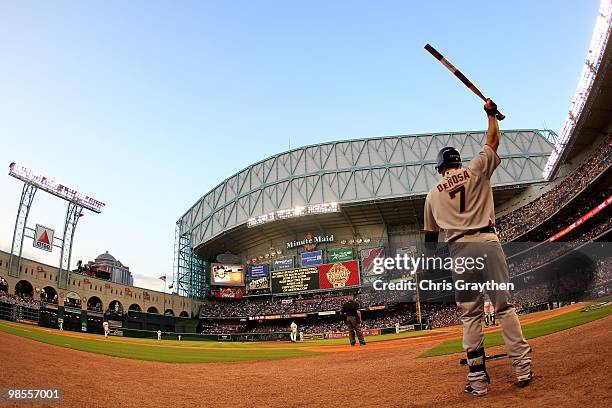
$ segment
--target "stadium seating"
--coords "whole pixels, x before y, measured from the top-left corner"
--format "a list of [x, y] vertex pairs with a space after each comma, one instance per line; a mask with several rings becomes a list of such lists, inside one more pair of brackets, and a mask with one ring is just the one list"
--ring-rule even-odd
[[595, 153], [576, 168], [551, 190], [529, 203], [499, 218], [496, 223], [502, 241], [506, 242], [514, 240], [540, 224], [552, 216], [575, 198], [595, 179], [609, 169], [612, 158], [612, 136], [609, 136], [600, 148]]

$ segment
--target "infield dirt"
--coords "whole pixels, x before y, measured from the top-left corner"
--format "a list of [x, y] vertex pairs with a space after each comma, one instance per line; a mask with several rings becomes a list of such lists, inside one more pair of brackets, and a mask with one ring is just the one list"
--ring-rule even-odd
[[[336, 346], [321, 355], [282, 360], [243, 363], [173, 364], [130, 360], [72, 350], [33, 341], [0, 332], [3, 354], [0, 387], [64, 387], [64, 402], [47, 406], [77, 407], [109, 407], [258, 406], [282, 406], [299, 407], [322, 406], [384, 406], [388, 407], [473, 406], [504, 407], [510, 406], [607, 407], [612, 390], [612, 361], [610, 357], [612, 316], [547, 336], [529, 340], [533, 348], [535, 382], [525, 389], [514, 388], [511, 364], [508, 359], [489, 361], [488, 368], [493, 380], [488, 395], [477, 399], [462, 392], [466, 369], [458, 363], [461, 354], [424, 359], [417, 357], [432, 344], [418, 339], [379, 343], [374, 347], [355, 348]], [[504, 351], [502, 346], [488, 350], [493, 353]]]

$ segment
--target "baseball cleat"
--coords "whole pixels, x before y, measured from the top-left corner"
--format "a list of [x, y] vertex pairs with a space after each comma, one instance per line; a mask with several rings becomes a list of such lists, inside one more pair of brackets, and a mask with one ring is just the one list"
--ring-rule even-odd
[[519, 376], [517, 378], [516, 386], [521, 388], [525, 387], [530, 384], [534, 377], [533, 372], [529, 372], [531, 373], [525, 375]]
[[486, 395], [488, 393], [488, 389], [486, 388], [479, 390], [474, 389], [469, 383], [467, 384], [466, 384], [464, 388], [464, 392], [465, 392], [478, 397]]

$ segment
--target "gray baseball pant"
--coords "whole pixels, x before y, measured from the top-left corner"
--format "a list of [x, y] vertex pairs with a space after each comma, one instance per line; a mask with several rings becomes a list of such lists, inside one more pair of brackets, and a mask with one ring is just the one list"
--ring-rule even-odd
[[[504, 252], [495, 234], [487, 233], [480, 233], [467, 236], [456, 242], [449, 244], [450, 255], [454, 259], [483, 257], [485, 267], [480, 271], [471, 270], [461, 273], [453, 272], [453, 278], [455, 282], [460, 279], [469, 282], [482, 282], [493, 281], [497, 283], [509, 283], [509, 273]], [[501, 323], [503, 337], [508, 357], [512, 360], [515, 373], [517, 377], [531, 373], [530, 347], [523, 335], [520, 323], [514, 307], [511, 302], [509, 290], [497, 290], [487, 291], [494, 306], [496, 319]], [[484, 312], [484, 303], [482, 293], [476, 291], [468, 292], [461, 292], [455, 291], [457, 303], [462, 312], [461, 319], [463, 323], [463, 347], [468, 355], [468, 366], [476, 367], [480, 366], [484, 367], [484, 356], [469, 358], [484, 347], [484, 335], [482, 325], [482, 320]], [[475, 388], [486, 386], [486, 371], [469, 371], [468, 380]]]

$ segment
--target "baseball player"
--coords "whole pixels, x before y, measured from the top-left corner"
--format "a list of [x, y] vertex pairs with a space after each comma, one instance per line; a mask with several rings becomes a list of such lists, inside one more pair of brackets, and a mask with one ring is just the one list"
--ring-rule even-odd
[[395, 328], [396, 334], [399, 334], [400, 332], [400, 323], [399, 321], [395, 323]]
[[63, 331], [63, 327], [64, 319], [61, 317], [58, 318], [58, 322], [59, 330], [62, 331]]
[[162, 331], [160, 330], [158, 330], [157, 333], [157, 339], [160, 340], [161, 340], [162, 335]]
[[485, 327], [489, 327], [490, 326], [492, 327], [496, 326], [494, 308], [490, 298], [488, 294], [484, 293], [484, 319]]
[[301, 331], [299, 333], [300, 342], [303, 342], [304, 340], [304, 333], [305, 332]]
[[290, 326], [291, 331], [290, 336], [292, 342], [296, 342], [297, 341], [297, 337], [298, 327], [297, 325], [293, 320]]
[[110, 331], [109, 326], [109, 325], [108, 321], [104, 321], [103, 324], [104, 335], [106, 339], [108, 336]]
[[[443, 177], [431, 190], [426, 197], [424, 213], [425, 245], [428, 257], [433, 255], [438, 241], [439, 232], [444, 231], [451, 258], [455, 260], [473, 258], [485, 259], [484, 268], [479, 271], [473, 270], [460, 273], [458, 268], [453, 269], [453, 280], [472, 278], [477, 282], [493, 281], [499, 284], [509, 282], [507, 263], [495, 229], [495, 211], [490, 178], [501, 161], [497, 153], [500, 135], [497, 119], [497, 107], [489, 98], [484, 106], [488, 119], [488, 128], [485, 146], [469, 163], [466, 167], [462, 166], [460, 153], [452, 147], [445, 147], [438, 152], [436, 169]], [[490, 381], [485, 364], [484, 337], [482, 326], [483, 306], [482, 293], [455, 291], [457, 303], [462, 312], [463, 332], [463, 347], [467, 354], [469, 372], [465, 392], [478, 396], [486, 395]], [[531, 369], [530, 347], [525, 339], [514, 307], [511, 303], [508, 291], [496, 290], [489, 293], [497, 316], [501, 323], [508, 356], [512, 359], [518, 386], [523, 387], [529, 384], [533, 377]]]

